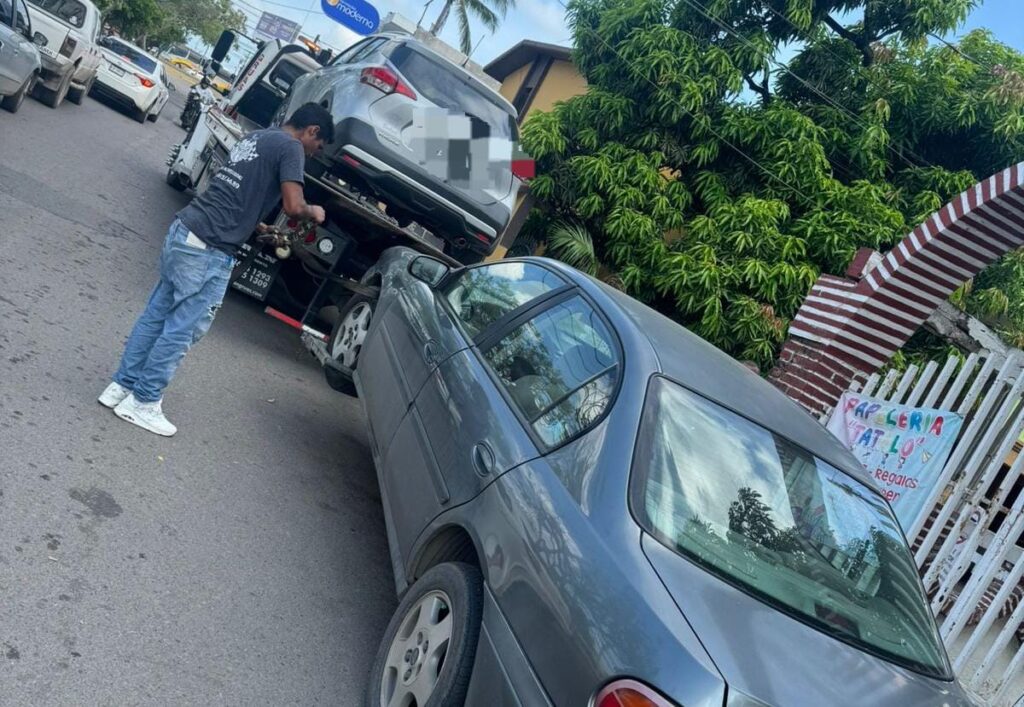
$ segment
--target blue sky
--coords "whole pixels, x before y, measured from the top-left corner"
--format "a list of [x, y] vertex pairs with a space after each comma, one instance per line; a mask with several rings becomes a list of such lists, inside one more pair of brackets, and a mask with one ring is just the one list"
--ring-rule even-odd
[[[472, 57], [481, 63], [486, 63], [522, 39], [531, 39], [566, 45], [572, 41], [564, 22], [564, 11], [557, 0], [517, 0], [515, 8], [510, 11], [497, 36], [486, 36], [481, 26], [473, 26], [474, 42], [483, 38]], [[340, 48], [348, 45], [358, 38], [355, 34], [326, 18], [320, 10], [320, 0], [233, 0], [236, 6], [246, 11], [253, 26], [261, 8], [303, 24], [305, 30], [313, 34], [319, 33], [328, 44]], [[970, 17], [963, 31], [980, 27], [990, 28], [999, 40], [1024, 52], [1024, 0], [986, 0]], [[423, 0], [384, 0], [374, 3], [382, 17], [394, 10], [416, 22], [425, 7]], [[451, 18], [441, 37], [453, 45], [458, 44], [455, 20]], [[439, 11], [443, 0], [432, 0], [423, 23], [429, 26]]]

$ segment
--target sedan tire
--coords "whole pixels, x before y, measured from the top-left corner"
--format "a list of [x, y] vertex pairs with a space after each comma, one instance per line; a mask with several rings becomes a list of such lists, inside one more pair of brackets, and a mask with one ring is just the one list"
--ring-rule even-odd
[[[328, 353], [335, 362], [348, 371], [354, 371], [358, 364], [358, 358], [373, 316], [376, 304], [374, 299], [361, 295], [353, 294], [342, 308], [328, 342]], [[329, 386], [335, 390], [351, 396], [356, 396], [356, 389], [350, 374], [325, 365], [324, 372]]]
[[36, 76], [34, 74], [28, 78], [23, 86], [14, 94], [3, 98], [0, 102], [0, 107], [11, 113], [17, 113], [24, 101], [26, 95], [31, 91], [34, 86]]
[[477, 650], [483, 609], [483, 582], [479, 568], [463, 563], [445, 563], [436, 566], [423, 575], [406, 593], [387, 627], [371, 671], [366, 697], [366, 707], [388, 707], [414, 704], [418, 707], [462, 707], [465, 702]]

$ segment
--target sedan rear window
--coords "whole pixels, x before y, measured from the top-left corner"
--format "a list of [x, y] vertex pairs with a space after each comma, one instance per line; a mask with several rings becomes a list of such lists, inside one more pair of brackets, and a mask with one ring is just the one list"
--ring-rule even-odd
[[565, 285], [564, 281], [548, 269], [530, 263], [507, 261], [468, 269], [459, 276], [447, 289], [445, 295], [456, 317], [471, 337], [476, 337], [504, 316], [542, 295]]
[[918, 672], [949, 680], [950, 668], [906, 541], [891, 511], [879, 495], [851, 477], [760, 426], [664, 378], [654, 378], [648, 398], [632, 475], [631, 504], [640, 524], [665, 546], [747, 593], [844, 642]]
[[112, 38], [107, 38], [102, 41], [102, 46], [140, 68], [151, 74], [155, 72], [157, 65], [156, 61], [142, 52], [138, 49], [116, 39]]
[[544, 445], [555, 448], [588, 429], [600, 419], [609, 405], [618, 377], [618, 359], [610, 332], [592, 307], [578, 296], [553, 306], [512, 330], [484, 354], [515, 405]]
[[86, 15], [86, 8], [82, 3], [77, 0], [29, 0], [33, 5], [42, 9], [52, 14], [67, 23], [77, 28], [83, 28]]
[[516, 140], [516, 120], [498, 101], [495, 96], [488, 95], [485, 88], [476, 86], [468, 82], [454, 70], [414, 50], [406, 45], [401, 45], [392, 52], [390, 60], [419, 93], [436, 105], [455, 115], [468, 115], [474, 127], [474, 137], [504, 138], [510, 140]]

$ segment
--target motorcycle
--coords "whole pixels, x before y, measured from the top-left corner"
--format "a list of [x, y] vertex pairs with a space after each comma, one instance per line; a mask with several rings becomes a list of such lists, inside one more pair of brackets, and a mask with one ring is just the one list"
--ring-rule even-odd
[[179, 119], [181, 127], [191, 133], [201, 114], [203, 108], [213, 104], [215, 100], [211, 91], [209, 81], [205, 78], [190, 89], [189, 93]]

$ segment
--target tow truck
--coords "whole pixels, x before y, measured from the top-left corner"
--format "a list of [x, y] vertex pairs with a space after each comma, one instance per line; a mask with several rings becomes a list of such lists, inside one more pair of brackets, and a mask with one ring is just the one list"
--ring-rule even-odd
[[[375, 298], [376, 288], [361, 279], [386, 249], [401, 244], [455, 266], [464, 265], [445, 252], [444, 240], [412, 223], [404, 227], [386, 213], [386, 207], [321, 169], [319, 163], [308, 161], [304, 189], [308, 202], [322, 205], [328, 217], [321, 226], [301, 223], [280, 211], [270, 224], [274, 232], [281, 235], [272, 251], [262, 246], [268, 242], [255, 236], [241, 248], [241, 260], [232, 276], [232, 288], [266, 304], [265, 313], [299, 330], [306, 348], [319, 360], [332, 387], [349, 390], [350, 372], [330, 356], [327, 344], [338, 313], [353, 294]], [[325, 51], [315, 55], [308, 46], [272, 40], [260, 43], [229, 94], [219, 102], [203, 108], [201, 116], [182, 143], [172, 147], [167, 160], [167, 183], [177, 190], [204, 191], [214, 173], [226, 162], [232, 147], [247, 133], [273, 124], [292, 84], [302, 74], [318, 70], [330, 57]], [[226, 30], [213, 50], [211, 66], [215, 70], [241, 35]]]

